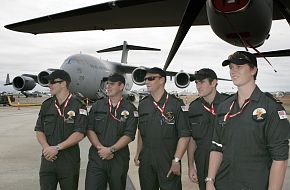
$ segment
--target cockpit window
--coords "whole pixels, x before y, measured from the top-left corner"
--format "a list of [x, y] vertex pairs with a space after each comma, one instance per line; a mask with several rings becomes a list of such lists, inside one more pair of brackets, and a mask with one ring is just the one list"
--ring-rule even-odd
[[77, 62], [77, 60], [73, 59], [67, 59], [65, 62], [65, 64], [70, 64], [70, 65], [78, 63]]

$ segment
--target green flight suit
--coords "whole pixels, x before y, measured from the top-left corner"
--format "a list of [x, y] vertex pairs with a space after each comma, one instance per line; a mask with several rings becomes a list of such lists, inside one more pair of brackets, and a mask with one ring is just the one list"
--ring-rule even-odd
[[[89, 122], [88, 129], [94, 131], [98, 137], [101, 144], [106, 147], [110, 147], [116, 143], [121, 137], [125, 135], [129, 137], [134, 140], [137, 127], [138, 118], [138, 113], [135, 106], [129, 101], [123, 98], [116, 112], [116, 119], [111, 116], [109, 107], [108, 98], [104, 98], [95, 102], [92, 106], [89, 116]], [[128, 146], [114, 153], [113, 159], [109, 160], [102, 160], [98, 154], [98, 150], [92, 145], [89, 151], [89, 161], [87, 167], [85, 186], [86, 190], [107, 190], [107, 183], [109, 183], [110, 189], [117, 190], [125, 190], [126, 184], [127, 174], [129, 167], [129, 161], [130, 157], [129, 150]], [[112, 109], [112, 113], [114, 113], [117, 106]], [[125, 118], [124, 114], [125, 112], [129, 114]]]
[[[209, 156], [211, 148], [211, 142], [214, 129], [214, 120], [216, 115], [216, 111], [219, 104], [229, 96], [225, 94], [221, 94], [218, 92], [216, 92], [216, 95], [212, 103], [213, 107], [206, 102], [203, 98], [198, 98], [192, 102], [189, 107], [189, 117], [192, 134], [192, 136], [196, 143], [197, 147], [194, 156], [196, 166], [197, 170], [198, 179], [199, 183], [198, 183], [200, 190], [206, 190], [205, 178], [207, 177], [209, 160]], [[209, 109], [214, 108], [211, 110]]]
[[[65, 102], [61, 105], [59, 105], [60, 110], [63, 110], [64, 117], [60, 116], [55, 105], [56, 101], [56, 97], [52, 97], [43, 102], [39, 114], [35, 127], [35, 131], [40, 131], [44, 133], [46, 137], [47, 141], [50, 146], [55, 146], [64, 141], [73, 133], [76, 132], [84, 133], [85, 135], [87, 124], [87, 113], [85, 105], [76, 97], [72, 96], [67, 105], [64, 109]], [[79, 175], [80, 163], [80, 152], [79, 145], [77, 144], [75, 145], [63, 150], [60, 150], [57, 155], [57, 159], [53, 162], [46, 160], [42, 154], [41, 159], [41, 163], [39, 175], [40, 175], [40, 184], [41, 190], [55, 190], [57, 186], [57, 183], [59, 183], [62, 190], [77, 190], [78, 188]]]
[[153, 103], [154, 99], [151, 95], [143, 99], [139, 104], [139, 122], [138, 127], [142, 138], [143, 144], [139, 157], [140, 162], [139, 171], [139, 176], [141, 188], [143, 190], [159, 190], [159, 186], [161, 190], [178, 190], [182, 189], [181, 181], [181, 177], [171, 174], [168, 178], [166, 177], [171, 167], [172, 161], [174, 158], [179, 138], [184, 137], [190, 137], [189, 124], [187, 111], [183, 111], [182, 106], [184, 106], [182, 101], [168, 94], [168, 98], [166, 101], [167, 93], [165, 91], [159, 102], [157, 102], [158, 106], [162, 108], [165, 102], [167, 102], [164, 107], [164, 115], [169, 119], [165, 120], [160, 111]]
[[240, 109], [238, 102], [238, 95], [236, 94], [230, 97], [220, 104], [217, 115], [212, 143], [212, 150], [219, 151], [223, 154], [223, 158], [215, 179], [215, 186], [217, 190], [267, 190], [268, 188], [270, 170], [273, 160], [280, 161], [288, 160], [289, 147], [288, 142], [290, 130], [290, 125], [283, 107], [268, 95], [262, 92], [257, 86], [249, 98]]

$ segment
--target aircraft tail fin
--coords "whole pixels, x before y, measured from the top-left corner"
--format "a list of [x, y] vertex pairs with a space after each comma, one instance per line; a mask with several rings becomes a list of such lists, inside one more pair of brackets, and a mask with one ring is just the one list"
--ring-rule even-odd
[[98, 50], [97, 53], [110, 52], [114, 51], [118, 51], [122, 50], [122, 54], [121, 63], [127, 63], [128, 51], [131, 50], [139, 50], [156, 51], [160, 51], [160, 49], [147, 47], [138, 46], [130, 45], [125, 41], [124, 40], [123, 45], [113, 47], [104, 49], [102, 50]]
[[4, 86], [11, 85], [12, 85], [12, 81], [11, 83], [9, 73], [7, 73], [6, 81], [4, 85]]

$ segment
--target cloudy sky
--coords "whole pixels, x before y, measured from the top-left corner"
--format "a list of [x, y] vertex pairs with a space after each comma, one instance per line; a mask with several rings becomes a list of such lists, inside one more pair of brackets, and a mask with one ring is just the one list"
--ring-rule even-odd
[[[107, 0], [89, 0], [85, 1], [79, 0], [31, 0], [27, 1], [19, 0], [1, 0], [0, 15], [0, 63], [1, 67], [0, 72], [0, 91], [6, 89], [2, 87], [8, 72], [11, 79], [16, 76], [25, 73], [38, 74], [39, 72], [48, 68], [59, 68], [64, 60], [71, 55], [80, 53], [89, 54], [107, 60], [116, 61], [120, 62], [121, 52], [115, 52], [99, 54], [95, 52], [97, 50], [119, 45], [125, 40], [130, 44], [151, 47], [160, 48], [162, 52], [136, 51], [129, 51], [128, 64], [139, 66], [158, 66], [162, 68], [175, 37], [178, 27], [115, 30], [101, 31], [93, 31], [66, 33], [34, 35], [30, 34], [11, 31], [4, 28], [4, 25], [77, 8], [104, 2]], [[209, 67], [216, 71], [219, 77], [224, 78], [229, 78], [228, 68], [222, 68], [221, 63], [227, 56], [235, 51], [243, 49], [228, 44], [220, 39], [214, 34], [209, 26], [204, 26], [200, 27], [192, 27], [182, 44], [168, 69], [175, 71], [183, 70], [189, 72], [193, 72], [204, 67]], [[264, 91], [290, 91], [290, 58], [268, 58], [278, 72], [276, 74], [265, 60], [259, 58], [259, 72], [257, 82], [260, 88]], [[285, 20], [273, 22], [270, 37], [259, 50], [266, 51], [281, 49], [290, 48], [290, 29], [288, 24]], [[221, 91], [236, 91], [231, 82], [224, 82], [220, 81], [218, 88]], [[182, 91], [169, 82], [167, 87], [170, 91], [175, 90]], [[186, 90], [196, 92], [194, 84], [191, 84]], [[141, 88], [134, 85], [134, 89]]]

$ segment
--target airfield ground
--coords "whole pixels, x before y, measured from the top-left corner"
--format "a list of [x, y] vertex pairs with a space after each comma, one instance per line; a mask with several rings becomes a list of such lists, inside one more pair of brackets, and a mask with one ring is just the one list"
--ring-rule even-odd
[[[0, 189], [11, 190], [35, 190], [39, 189], [38, 178], [38, 173], [40, 161], [40, 147], [36, 140], [34, 131], [33, 130], [39, 109], [39, 105], [34, 107], [0, 107], [0, 151], [1, 149], [0, 160], [1, 165], [0, 174]], [[84, 190], [84, 181], [87, 161], [88, 151], [90, 145], [89, 140], [85, 139], [80, 143], [81, 149], [81, 157], [82, 159], [81, 164], [79, 190]], [[139, 190], [138, 168], [134, 165], [133, 160], [136, 149], [136, 141], [133, 141], [130, 145], [131, 154], [130, 167], [128, 174], [134, 186], [126, 189], [134, 190], [133, 189]], [[187, 176], [187, 159], [185, 155], [183, 159], [182, 176], [183, 190], [198, 190], [197, 185], [190, 182]], [[283, 190], [290, 190], [290, 164], [288, 161], [288, 167]], [[288, 113], [288, 117], [289, 119], [290, 107], [290, 96], [281, 98]], [[187, 97], [181, 97], [189, 103], [195, 97], [189, 96]], [[18, 101], [21, 103], [31, 103], [29, 99], [27, 99]], [[41, 102], [46, 98], [38, 98], [36, 102]]]

